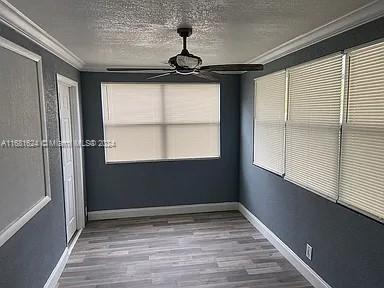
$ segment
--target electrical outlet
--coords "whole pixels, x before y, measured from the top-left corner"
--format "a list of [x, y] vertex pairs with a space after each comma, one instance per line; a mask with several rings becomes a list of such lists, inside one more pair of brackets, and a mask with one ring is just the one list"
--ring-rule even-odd
[[312, 260], [312, 246], [310, 246], [307, 242], [306, 247], [306, 257], [310, 260]]

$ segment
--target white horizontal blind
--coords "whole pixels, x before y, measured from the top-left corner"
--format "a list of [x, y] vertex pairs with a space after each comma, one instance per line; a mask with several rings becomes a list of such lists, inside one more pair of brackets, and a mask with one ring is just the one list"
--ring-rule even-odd
[[220, 125], [219, 84], [158, 84], [104, 83], [102, 87], [104, 128], [105, 139], [116, 142], [116, 146], [112, 148], [106, 148], [106, 162], [137, 161], [171, 159], [218, 157], [220, 152], [219, 145]]
[[286, 132], [286, 179], [323, 196], [336, 200], [338, 192], [338, 169], [340, 114], [342, 88], [342, 55], [338, 54], [301, 65], [289, 70], [289, 93], [288, 118]]
[[384, 219], [384, 69], [384, 43], [380, 43], [349, 52], [349, 75], [347, 117], [343, 127], [339, 201], [375, 217]]
[[285, 117], [286, 71], [281, 71], [269, 75], [258, 78], [255, 81], [254, 117], [254, 164], [271, 171], [280, 175], [284, 174], [284, 139]]

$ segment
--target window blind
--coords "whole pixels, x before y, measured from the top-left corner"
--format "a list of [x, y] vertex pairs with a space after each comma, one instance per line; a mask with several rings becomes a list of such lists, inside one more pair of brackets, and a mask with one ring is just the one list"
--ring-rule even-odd
[[286, 129], [286, 179], [312, 191], [336, 201], [338, 192], [338, 176], [340, 113], [342, 86], [342, 66], [343, 55], [337, 54], [311, 62], [289, 69], [289, 90], [288, 117]]
[[190, 158], [218, 157], [220, 152], [219, 141], [220, 134], [219, 91], [219, 84], [164, 84], [164, 97], [165, 109], [164, 113], [166, 126], [166, 138], [167, 147], [166, 156], [171, 159]]
[[346, 122], [343, 127], [340, 178], [340, 187], [339, 202], [340, 202], [381, 219], [384, 219], [384, 104], [384, 42], [355, 50], [349, 52], [349, 78]]
[[114, 141], [117, 145], [112, 148], [106, 148], [106, 158], [107, 162], [123, 161], [132, 161], [158, 159], [163, 158], [164, 144], [162, 140], [162, 88], [160, 84], [142, 85], [144, 84], [124, 84], [111, 83], [105, 85], [104, 89], [105, 93], [103, 101], [104, 123], [104, 127], [105, 139]]
[[104, 132], [105, 139], [115, 141], [115, 147], [105, 149], [106, 162], [135, 161], [194, 158], [218, 157], [220, 153], [220, 129], [219, 84], [174, 84], [144, 83], [140, 84], [128, 83], [104, 83], [102, 87]]
[[280, 175], [284, 174], [284, 139], [285, 117], [286, 71], [281, 71], [276, 73], [261, 77], [255, 80], [254, 120], [254, 164]]

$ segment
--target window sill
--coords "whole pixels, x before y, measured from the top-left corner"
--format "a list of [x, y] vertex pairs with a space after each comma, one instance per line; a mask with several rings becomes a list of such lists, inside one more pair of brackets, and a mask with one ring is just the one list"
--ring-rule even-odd
[[221, 159], [221, 156], [214, 156], [212, 157], [192, 158], [188, 158], [168, 159], [161, 159], [141, 160], [136, 160], [128, 161], [130, 160], [114, 161], [107, 161], [104, 163], [108, 165], [125, 164], [130, 164], [149, 163], [154, 163], [169, 162], [173, 162], [192, 161], [196, 161], [213, 160], [217, 160]]

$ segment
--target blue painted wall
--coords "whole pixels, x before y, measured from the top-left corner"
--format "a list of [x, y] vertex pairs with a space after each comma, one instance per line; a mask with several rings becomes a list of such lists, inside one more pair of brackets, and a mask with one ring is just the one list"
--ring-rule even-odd
[[[89, 211], [143, 207], [238, 201], [238, 168], [239, 130], [239, 75], [224, 75], [220, 78], [221, 90], [220, 100], [221, 118], [221, 159], [191, 160], [137, 163], [105, 164], [104, 148], [88, 148], [85, 152], [86, 179], [88, 206]], [[153, 75], [138, 74], [81, 72], [82, 83], [84, 134], [85, 139], [103, 139], [101, 96], [100, 82], [148, 82], [146, 78]], [[192, 77], [174, 76], [155, 80], [152, 82], [203, 82], [200, 78]]]
[[[242, 76], [241, 83], [241, 102], [240, 187], [239, 201], [244, 205], [298, 255], [334, 288], [375, 288], [384, 287], [384, 225], [338, 204], [333, 203], [317, 195], [295, 185], [272, 173], [252, 165], [253, 153], [253, 110], [254, 78], [314, 59], [323, 56], [384, 37], [384, 18], [377, 20], [292, 54], [268, 64], [262, 73], [247, 73]], [[310, 243], [313, 247], [313, 259], [309, 262], [305, 256], [305, 243]]]
[[[0, 248], [0, 288], [42, 288], [58, 261], [66, 246], [66, 239], [61, 160], [61, 153], [59, 148], [49, 148], [49, 160], [52, 201], [37, 214]], [[81, 74], [75, 69], [61, 60], [8, 27], [0, 23], [0, 36], [5, 38], [33, 52], [42, 56], [44, 88], [45, 92], [49, 139], [59, 139], [58, 108], [56, 82], [56, 72], [79, 82]], [[0, 195], [1, 193], [1, 182], [0, 184]]]

